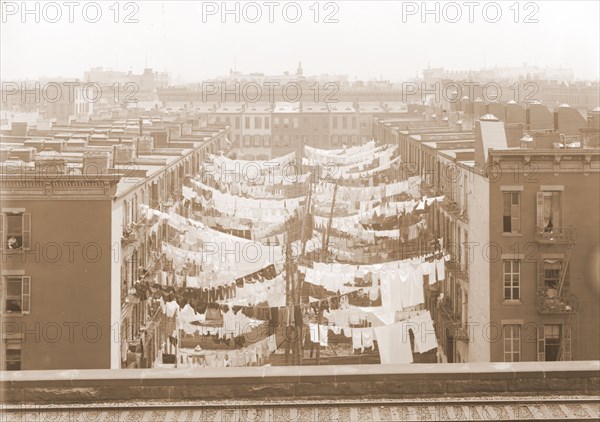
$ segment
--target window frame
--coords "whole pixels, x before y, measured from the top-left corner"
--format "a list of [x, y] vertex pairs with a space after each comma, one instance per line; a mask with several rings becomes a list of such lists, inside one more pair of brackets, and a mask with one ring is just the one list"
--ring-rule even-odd
[[[2, 299], [1, 304], [2, 310], [2, 314], [7, 316], [24, 315], [30, 314], [31, 310], [31, 277], [24, 275], [9, 275], [2, 276]], [[20, 298], [14, 299], [16, 296], [12, 295], [8, 296], [8, 284], [15, 281], [10, 279], [20, 279]], [[7, 311], [7, 300], [19, 300], [20, 311]]]
[[[17, 253], [31, 250], [31, 213], [23, 211], [4, 211], [0, 213], [0, 250], [9, 253]], [[21, 220], [21, 228], [19, 233], [9, 232], [8, 224], [9, 220], [9, 217], [16, 217], [20, 216]], [[13, 249], [9, 248], [8, 244], [9, 236], [14, 236], [20, 237], [20, 246]]]
[[[520, 302], [522, 298], [521, 295], [521, 269], [522, 263], [520, 259], [502, 259], [503, 279], [503, 302]], [[508, 273], [506, 270], [506, 265], [508, 262], [510, 265], [510, 270]], [[516, 299], [514, 296], [515, 288], [518, 293]], [[515, 271], [515, 264], [519, 265], [517, 271]], [[507, 291], [511, 292], [510, 293], [507, 298]], [[507, 275], [509, 276], [510, 280], [507, 280]], [[515, 280], [515, 276], [519, 277]]]
[[521, 325], [517, 324], [504, 324], [503, 327], [503, 344], [504, 362], [520, 362], [522, 353], [522, 334]]
[[[538, 333], [538, 361], [560, 361], [560, 353], [561, 343], [563, 332], [563, 326], [560, 324], [544, 324], [539, 326]], [[551, 344], [551, 346], [556, 346], [558, 349], [557, 356], [557, 360], [547, 360], [548, 352], [548, 344], [549, 340], [553, 340], [553, 342], [557, 344]], [[558, 336], [548, 336], [547, 328], [553, 329], [556, 328], [558, 332]]]
[[521, 233], [521, 191], [503, 191], [503, 220], [502, 225], [504, 234], [517, 234]]
[[[22, 339], [8, 338], [3, 339], [4, 356], [4, 360], [2, 363], [2, 369], [5, 371], [19, 371], [23, 370], [22, 365]], [[18, 350], [18, 360], [14, 359], [9, 359], [9, 350]], [[10, 369], [8, 367], [9, 362], [14, 362], [18, 362], [18, 368]]]

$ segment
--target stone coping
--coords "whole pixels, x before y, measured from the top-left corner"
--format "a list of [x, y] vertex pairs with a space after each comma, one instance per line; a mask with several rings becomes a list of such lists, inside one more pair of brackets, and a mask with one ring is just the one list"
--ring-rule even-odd
[[576, 361], [569, 362], [474, 363], [464, 364], [363, 365], [355, 366], [295, 366], [231, 368], [139, 369], [113, 370], [60, 370], [0, 372], [0, 399], [7, 403], [93, 402], [109, 400], [157, 399], [170, 400], [202, 399], [211, 400], [263, 398], [299, 399], [315, 397], [323, 400], [339, 398], [366, 397], [391, 397], [484, 395], [547, 394], [598, 394], [600, 390], [600, 361]]
[[136, 379], [140, 384], [165, 380], [165, 384], [177, 380], [191, 380], [197, 384], [204, 380], [214, 382], [221, 380], [231, 384], [234, 378], [236, 383], [282, 381], [291, 382], [316, 378], [320, 380], [340, 381], [355, 378], [362, 379], [374, 376], [378, 378], [387, 377], [402, 379], [491, 379], [532, 378], [563, 378], [596, 377], [600, 376], [600, 361], [573, 361], [569, 362], [467, 363], [386, 365], [374, 364], [357, 365], [287, 366], [245, 367], [233, 368], [166, 368], [110, 370], [106, 369], [10, 371], [0, 371], [0, 382], [5, 386], [25, 385], [30, 382], [40, 383], [51, 382], [70, 382], [74, 385], [81, 381], [118, 382], [135, 383]]

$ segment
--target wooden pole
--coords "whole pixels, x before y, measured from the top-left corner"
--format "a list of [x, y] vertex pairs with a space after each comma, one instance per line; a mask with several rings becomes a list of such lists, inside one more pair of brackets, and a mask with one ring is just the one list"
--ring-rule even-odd
[[335, 185], [333, 195], [330, 213], [328, 221], [328, 225], [326, 231], [323, 236], [323, 240], [322, 251], [327, 252], [328, 244], [329, 242], [330, 232], [332, 225], [333, 215], [335, 204], [337, 192], [339, 184], [339, 180], [338, 180]]
[[323, 312], [321, 307], [319, 304], [319, 308], [317, 320], [317, 329], [318, 333], [317, 340], [318, 338], [316, 353], [316, 364], [320, 366], [320, 352], [321, 346], [320, 339], [321, 341], [320, 332], [320, 328], [322, 316]]

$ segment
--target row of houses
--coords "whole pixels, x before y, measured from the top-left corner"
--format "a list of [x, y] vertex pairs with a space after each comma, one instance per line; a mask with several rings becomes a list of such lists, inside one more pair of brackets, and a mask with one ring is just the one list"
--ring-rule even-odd
[[175, 235], [164, 219], [145, 211], [151, 209], [161, 212], [180, 206], [181, 188], [190, 175], [197, 174], [207, 154], [214, 154], [228, 147], [227, 130], [221, 127], [206, 127], [181, 136], [179, 123], [173, 130], [172, 123], [156, 122], [141, 123], [136, 132], [116, 122], [103, 122], [115, 131], [111, 134], [99, 124], [57, 127], [49, 131], [34, 131], [22, 126], [14, 128], [18, 135], [4, 130], [0, 136], [2, 188], [1, 226], [2, 270], [2, 291], [1, 312], [3, 319], [1, 358], [4, 370], [87, 368], [119, 368], [134, 365], [143, 367], [151, 365], [164, 341], [164, 330], [158, 330], [161, 314], [133, 295], [135, 283], [145, 277], [156, 277], [161, 269], [163, 240]]
[[228, 125], [231, 129], [232, 152], [240, 159], [250, 160], [254, 159], [263, 160], [284, 155], [297, 150], [300, 145], [307, 145], [327, 149], [338, 149], [343, 145], [352, 146], [364, 144], [370, 139], [372, 117], [377, 116], [403, 116], [411, 113], [416, 114], [422, 107], [408, 105], [404, 103], [356, 102], [275, 102], [273, 103], [219, 103], [198, 105], [192, 109], [205, 117], [209, 123], [219, 123]]
[[[373, 137], [399, 146], [404, 159], [401, 171], [423, 177], [423, 195], [445, 195], [444, 202], [436, 205], [433, 229], [452, 257], [446, 264], [447, 281], [428, 290], [428, 305], [435, 317], [437, 335], [445, 357], [450, 362], [578, 360], [596, 359], [600, 351], [598, 335], [600, 281], [597, 270], [600, 257], [600, 222], [597, 211], [600, 204], [600, 112], [597, 108], [580, 127], [578, 135], [565, 136], [560, 126], [546, 130], [533, 130], [525, 124], [515, 124], [489, 113], [475, 117], [462, 112], [445, 115], [446, 119], [410, 122], [391, 119], [373, 119]], [[556, 111], [554, 122], [560, 124], [562, 108]], [[470, 121], [467, 128], [460, 121]]]

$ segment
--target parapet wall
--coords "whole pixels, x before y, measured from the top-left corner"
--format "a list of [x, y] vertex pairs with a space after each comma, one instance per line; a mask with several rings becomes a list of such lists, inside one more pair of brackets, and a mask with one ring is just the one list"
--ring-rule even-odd
[[546, 395], [550, 394], [573, 395], [600, 395], [600, 361], [581, 361], [577, 362], [544, 362], [392, 365], [330, 366], [226, 368], [97, 370], [0, 372], [0, 402], [8, 404], [25, 404], [96, 403], [106, 401], [159, 400], [302, 400], [311, 399], [324, 400], [347, 399], [433, 397]]

